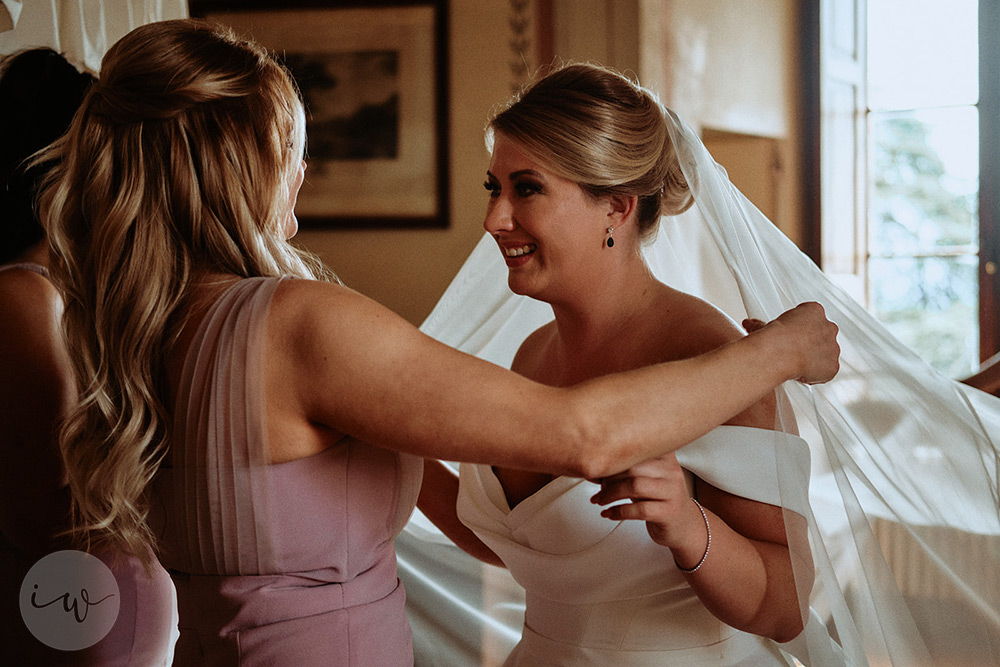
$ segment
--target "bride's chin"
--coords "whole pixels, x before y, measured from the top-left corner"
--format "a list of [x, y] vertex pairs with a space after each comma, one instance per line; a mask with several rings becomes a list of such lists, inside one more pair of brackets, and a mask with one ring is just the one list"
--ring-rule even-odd
[[509, 275], [508, 280], [508, 287], [513, 293], [522, 296], [533, 297], [533, 290], [524, 281], [520, 280], [514, 276]]

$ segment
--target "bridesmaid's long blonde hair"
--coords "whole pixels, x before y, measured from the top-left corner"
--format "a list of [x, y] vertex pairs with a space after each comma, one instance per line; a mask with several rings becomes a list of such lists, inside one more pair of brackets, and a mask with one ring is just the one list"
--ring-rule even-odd
[[131, 32], [112, 47], [103, 59], [100, 76], [68, 130], [41, 158], [57, 161], [40, 199], [40, 213], [51, 244], [54, 276], [66, 299], [64, 326], [81, 400], [65, 421], [60, 440], [73, 497], [74, 529], [86, 547], [112, 543], [144, 558], [154, 541], [147, 523], [146, 490], [164, 453], [169, 429], [162, 393], [163, 357], [184, 321], [174, 315], [194, 271], [217, 271], [244, 277], [289, 275], [333, 279], [318, 261], [287, 243], [281, 231], [293, 196], [288, 184], [304, 153], [304, 113], [299, 93], [287, 71], [258, 45], [240, 40], [226, 30], [195, 19], [150, 23]]

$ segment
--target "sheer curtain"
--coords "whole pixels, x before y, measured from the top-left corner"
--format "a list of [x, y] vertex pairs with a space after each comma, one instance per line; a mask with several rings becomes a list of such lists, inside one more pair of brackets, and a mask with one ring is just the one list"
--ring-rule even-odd
[[47, 46], [61, 53], [79, 68], [97, 72], [104, 53], [117, 40], [135, 27], [154, 21], [188, 17], [188, 0], [0, 0], [0, 15], [6, 10], [11, 22], [7, 31], [0, 31], [0, 55], [26, 48]]
[[[802, 592], [815, 620], [801, 638], [783, 648], [807, 664], [827, 665], [833, 662], [861, 665], [1000, 664], [1000, 400], [941, 376], [890, 336], [878, 322], [831, 282], [733, 186], [690, 127], [668, 111], [668, 123], [696, 204], [688, 213], [663, 219], [658, 237], [643, 251], [652, 270], [662, 281], [710, 300], [738, 320], [748, 316], [768, 320], [804, 300], [820, 301], [841, 330], [842, 369], [835, 381], [818, 387], [786, 384], [799, 429], [811, 448], [810, 548], [816, 573], [815, 584]], [[418, 665], [499, 664], [520, 635], [523, 594], [503, 570], [478, 564], [450, 544], [417, 515], [398, 540], [400, 574], [406, 583]], [[547, 305], [511, 294], [506, 286], [506, 269], [492, 239], [484, 236], [421, 329], [452, 346], [507, 366], [522, 339], [552, 315]], [[836, 658], [830, 652], [830, 637], [835, 641]]]

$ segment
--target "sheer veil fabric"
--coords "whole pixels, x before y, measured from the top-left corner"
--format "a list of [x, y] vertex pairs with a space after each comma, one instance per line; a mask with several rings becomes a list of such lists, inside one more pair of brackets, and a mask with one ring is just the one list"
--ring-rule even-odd
[[[657, 238], [643, 250], [648, 264], [661, 281], [709, 300], [738, 321], [747, 316], [768, 321], [802, 301], [819, 301], [841, 329], [842, 369], [835, 381], [814, 388], [790, 382], [784, 388], [795, 417], [780, 413], [778, 428], [797, 428], [811, 446], [809, 545], [793, 545], [803, 611], [811, 619], [801, 636], [781, 648], [806, 665], [885, 665], [1000, 664], [1000, 400], [942, 376], [917, 358], [830, 280], [736, 189], [691, 128], [668, 109], [666, 120], [696, 205], [682, 215], [663, 218]], [[453, 547], [418, 514], [397, 541], [401, 576], [407, 585], [417, 664], [499, 664], [520, 635], [523, 596], [504, 571], [477, 563]], [[450, 345], [507, 367], [526, 335], [553, 317], [548, 305], [509, 293], [504, 263], [491, 238], [484, 236], [421, 329]], [[791, 489], [796, 485], [778, 470], [779, 487]]]

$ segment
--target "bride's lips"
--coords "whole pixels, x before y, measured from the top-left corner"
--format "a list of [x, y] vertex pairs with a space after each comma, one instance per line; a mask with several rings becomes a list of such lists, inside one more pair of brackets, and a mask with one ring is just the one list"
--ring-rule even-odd
[[500, 247], [508, 267], [515, 267], [520, 266], [528, 262], [531, 256], [537, 248], [537, 245], [532, 243], [517, 245], [505, 245]]

